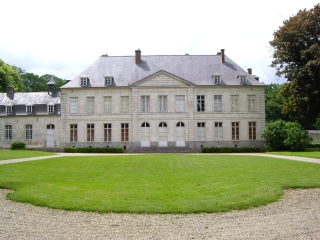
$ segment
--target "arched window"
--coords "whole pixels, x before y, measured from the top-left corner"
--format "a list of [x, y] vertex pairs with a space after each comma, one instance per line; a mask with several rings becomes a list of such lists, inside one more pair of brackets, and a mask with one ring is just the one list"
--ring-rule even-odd
[[176, 146], [179, 147], [184, 147], [185, 145], [185, 124], [182, 122], [178, 122], [176, 125]]
[[161, 122], [159, 125], [159, 141], [167, 141], [167, 124], [165, 122]]
[[[141, 142], [149, 142], [150, 140], [150, 126], [148, 122], [143, 122], [141, 125]], [[145, 143], [147, 145], [151, 145], [146, 143]]]
[[149, 123], [147, 122], [143, 122], [145, 123], [142, 123], [141, 127], [150, 127]]
[[184, 127], [185, 126], [183, 122], [179, 122], [175, 125], [178, 127]]

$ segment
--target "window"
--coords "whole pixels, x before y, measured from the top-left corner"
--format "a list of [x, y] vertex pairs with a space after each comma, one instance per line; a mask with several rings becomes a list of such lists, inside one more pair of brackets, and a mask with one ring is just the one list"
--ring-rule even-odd
[[141, 96], [141, 112], [150, 112], [150, 96]]
[[217, 112], [222, 112], [222, 95], [214, 95], [214, 111]]
[[105, 85], [112, 85], [112, 83], [113, 77], [105, 77]]
[[249, 127], [248, 125], [249, 129], [249, 140], [256, 140], [256, 122], [250, 122], [248, 123]]
[[254, 112], [255, 110], [255, 106], [256, 96], [254, 95], [248, 95], [248, 111], [250, 112]]
[[77, 114], [78, 112], [78, 98], [76, 97], [70, 97], [70, 114]]
[[11, 106], [6, 106], [6, 114], [12, 114], [12, 109], [14, 108]]
[[50, 113], [54, 113], [54, 105], [47, 105], [47, 112]]
[[26, 125], [25, 130], [27, 131], [25, 132], [26, 134], [25, 136], [26, 140], [32, 140], [32, 125]]
[[159, 112], [167, 112], [168, 108], [167, 110], [167, 96], [158, 96], [159, 108]]
[[213, 75], [214, 79], [214, 84], [221, 84], [221, 75]]
[[167, 141], [167, 124], [165, 122], [161, 122], [159, 125], [159, 141]]
[[87, 97], [86, 108], [86, 113], [89, 114], [94, 114], [95, 110], [95, 97]]
[[240, 84], [247, 84], [247, 82], [246, 75], [239, 75], [240, 79]]
[[203, 122], [198, 122], [197, 125], [198, 129], [197, 127], [197, 140], [200, 141], [205, 141], [205, 123]]
[[93, 142], [94, 140], [94, 124], [87, 124], [87, 141], [89, 142]]
[[201, 95], [203, 96], [197, 96], [197, 111], [200, 112], [204, 112], [205, 110], [205, 96]]
[[111, 133], [112, 127], [111, 123], [107, 123], [109, 124], [104, 124], [104, 141], [109, 142], [111, 142], [111, 138], [112, 140], [111, 135], [112, 137]]
[[108, 96], [104, 97], [104, 113], [112, 113], [112, 98], [111, 96]]
[[222, 140], [223, 135], [222, 126], [222, 122], [215, 122], [215, 131], [214, 129], [215, 133], [215, 140], [218, 141], [222, 141], [223, 139]]
[[12, 125], [6, 125], [5, 128], [5, 140], [12, 140]]
[[183, 95], [176, 95], [175, 98], [176, 112], [185, 112], [185, 96]]
[[231, 111], [234, 112], [238, 112], [239, 110], [239, 95], [231, 95]]
[[77, 124], [70, 124], [70, 142], [77, 142]]
[[121, 113], [129, 113], [129, 96], [121, 96]]
[[47, 129], [55, 129], [55, 125], [51, 124], [48, 124], [47, 127]]
[[121, 126], [121, 141], [129, 141], [129, 124], [127, 123], [122, 123]]
[[142, 122], [141, 129], [141, 141], [150, 141], [150, 126], [148, 122], [144, 122], [143, 124]]
[[239, 140], [239, 122], [232, 122], [232, 140]]
[[184, 129], [185, 125], [183, 122], [178, 122], [176, 125], [176, 141], [184, 141], [185, 139], [185, 133]]
[[26, 112], [27, 114], [31, 114], [32, 112], [32, 105], [26, 105]]
[[88, 84], [88, 78], [86, 77], [81, 77], [80, 80], [80, 85], [83, 86], [87, 86]]

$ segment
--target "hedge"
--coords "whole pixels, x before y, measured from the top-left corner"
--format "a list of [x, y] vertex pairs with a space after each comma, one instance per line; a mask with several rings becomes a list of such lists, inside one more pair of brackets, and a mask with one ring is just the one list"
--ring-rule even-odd
[[124, 152], [122, 148], [114, 147], [108, 147], [110, 148], [105, 147], [101, 148], [95, 147], [84, 147], [80, 148], [72, 147], [66, 147], [65, 149], [64, 147], [64, 152], [71, 153], [122, 153]]
[[260, 148], [258, 147], [203, 147], [202, 150], [203, 153], [236, 153], [253, 152], [260, 152]]
[[308, 146], [310, 148], [320, 148], [320, 143], [313, 143]]
[[25, 143], [17, 141], [16, 141], [12, 143], [11, 142], [10, 149], [12, 150], [21, 149], [25, 149]]

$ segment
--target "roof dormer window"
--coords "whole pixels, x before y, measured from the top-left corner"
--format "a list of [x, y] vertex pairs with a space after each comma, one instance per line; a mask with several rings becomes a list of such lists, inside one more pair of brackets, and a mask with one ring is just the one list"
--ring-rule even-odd
[[47, 104], [47, 112], [50, 113], [54, 113], [54, 105], [53, 104], [49, 104], [48, 106]]
[[6, 106], [6, 114], [12, 114], [12, 106]]
[[240, 84], [247, 84], [247, 80], [246, 75], [241, 75], [237, 76], [240, 78]]
[[221, 75], [216, 74], [211, 77], [214, 78], [214, 84], [221, 84]]
[[106, 76], [105, 79], [105, 85], [112, 85], [113, 81], [113, 77], [109, 76]]
[[27, 114], [31, 114], [32, 112], [32, 105], [26, 105], [26, 112]]
[[83, 86], [87, 86], [88, 84], [88, 78], [86, 77], [81, 77], [80, 80], [80, 85]]

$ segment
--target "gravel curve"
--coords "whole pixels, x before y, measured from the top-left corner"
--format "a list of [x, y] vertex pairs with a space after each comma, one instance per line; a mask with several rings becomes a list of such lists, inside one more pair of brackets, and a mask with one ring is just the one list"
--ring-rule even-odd
[[5, 196], [11, 191], [0, 189], [0, 239], [229, 239], [320, 239], [320, 189], [288, 189], [281, 200], [261, 207], [248, 210], [236, 211], [225, 213], [201, 214], [190, 214], [186, 215], [174, 214], [105, 214], [82, 212], [73, 212], [33, 206], [29, 204], [19, 203], [7, 200]]

